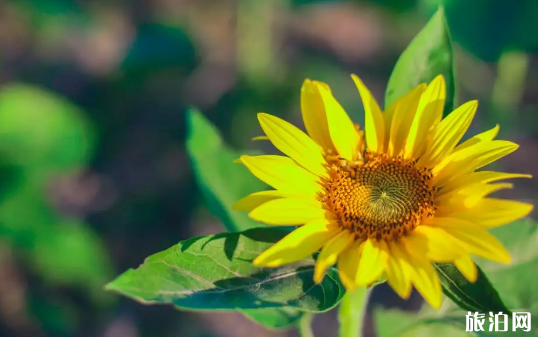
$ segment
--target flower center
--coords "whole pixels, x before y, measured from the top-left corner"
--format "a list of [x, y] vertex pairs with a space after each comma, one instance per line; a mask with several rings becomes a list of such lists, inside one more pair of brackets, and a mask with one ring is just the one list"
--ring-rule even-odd
[[337, 217], [341, 226], [353, 232], [357, 238], [396, 239], [402, 235], [406, 235], [418, 225], [424, 217], [431, 217], [434, 213], [434, 198], [436, 189], [431, 183], [432, 175], [428, 169], [417, 168], [413, 160], [400, 158], [391, 158], [378, 154], [365, 153], [365, 162], [354, 166], [344, 165], [339, 162], [330, 165], [330, 172], [331, 178], [325, 182], [325, 193], [322, 199], [328, 209], [332, 211]]

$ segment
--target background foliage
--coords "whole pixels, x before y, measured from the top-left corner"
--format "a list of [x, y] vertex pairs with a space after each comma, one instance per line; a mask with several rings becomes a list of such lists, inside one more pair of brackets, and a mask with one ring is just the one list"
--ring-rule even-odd
[[[235, 182], [242, 168], [230, 162], [240, 150], [273, 152], [266, 142], [250, 142], [250, 138], [261, 134], [254, 113], [265, 111], [299, 123], [299, 88], [305, 77], [326, 81], [356, 121], [364, 120], [359, 98], [348, 74], [358, 72], [381, 102], [396, 59], [440, 4], [444, 3], [452, 37], [458, 102], [478, 97], [481, 101], [478, 117], [471, 127], [473, 133], [501, 123], [500, 137], [520, 142], [522, 148], [495, 168], [536, 175], [538, 86], [536, 21], [538, 8], [533, 0], [515, 2], [440, 0], [326, 1], [285, 0], [271, 1], [114, 1], [10, 0], [0, 3], [0, 309], [0, 336], [101, 336], [105, 337], [186, 336], [294, 336], [294, 331], [266, 331], [244, 317], [275, 327], [293, 324], [300, 316], [291, 306], [281, 311], [230, 313], [183, 312], [167, 306], [147, 307], [102, 290], [106, 283], [125, 270], [138, 267], [146, 258], [190, 237], [217, 233], [235, 224], [247, 229], [252, 222], [242, 214], [229, 212], [229, 205], [239, 196], [261, 188], [250, 176], [237, 184], [223, 184], [223, 177]], [[536, 232], [532, 222], [522, 222], [495, 233], [511, 248], [517, 262], [508, 270], [484, 262], [480, 263], [508, 307], [536, 311], [536, 290], [520, 285], [532, 283], [536, 260]], [[403, 303], [384, 285], [375, 289], [373, 307], [403, 308], [409, 311], [380, 311], [367, 327], [372, 334], [375, 323], [380, 337], [412, 333], [456, 335], [464, 321], [463, 313], [448, 304], [440, 314], [421, 309], [418, 295]], [[515, 183], [515, 189], [501, 196], [533, 202], [536, 198], [536, 180]], [[315, 317], [314, 328], [319, 336], [333, 336], [337, 324], [333, 311]], [[187, 114], [187, 106], [199, 106], [203, 115]], [[199, 188], [201, 179], [212, 189]]]

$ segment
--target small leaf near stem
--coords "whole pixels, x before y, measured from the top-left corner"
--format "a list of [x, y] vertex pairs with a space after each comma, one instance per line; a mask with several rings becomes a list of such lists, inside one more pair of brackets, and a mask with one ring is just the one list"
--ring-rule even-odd
[[416, 36], [400, 56], [393, 70], [388, 83], [385, 98], [385, 108], [421, 83], [429, 83], [438, 75], [442, 74], [446, 82], [446, 88], [445, 115], [453, 110], [455, 100], [455, 86], [452, 45], [443, 8], [440, 7], [427, 24]]
[[476, 312], [497, 312], [501, 311], [505, 313], [511, 314], [510, 310], [505, 305], [496, 290], [480, 267], [477, 266], [478, 272], [477, 281], [470, 283], [452, 263], [435, 263], [434, 266], [440, 279], [443, 289], [444, 294], [449, 298], [457, 305], [464, 310]]
[[340, 303], [338, 315], [340, 327], [339, 337], [355, 337], [362, 336], [363, 323], [369, 297], [372, 288], [360, 287], [353, 291], [349, 291], [345, 294]]

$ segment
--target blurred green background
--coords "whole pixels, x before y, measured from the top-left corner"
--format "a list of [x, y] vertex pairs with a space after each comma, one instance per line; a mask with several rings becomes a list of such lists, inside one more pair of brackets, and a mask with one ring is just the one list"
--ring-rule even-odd
[[[444, 4], [454, 44], [458, 103], [477, 98], [482, 102], [471, 128], [472, 134], [501, 123], [500, 137], [521, 143], [521, 149], [497, 165], [495, 169], [538, 175], [538, 2], [534, 0], [380, 0], [376, 1], [226, 0], [3, 0], [0, 9], [0, 336], [198, 337], [297, 336], [295, 331], [266, 331], [238, 313], [184, 313], [165, 306], [145, 306], [102, 290], [104, 285], [126, 269], [137, 266], [148, 256], [187, 238], [223, 231], [223, 226], [208, 212], [201, 192], [196, 186], [185, 148], [185, 113], [187, 106], [196, 106], [216, 125], [230, 145], [238, 149], [273, 151], [265, 142], [250, 142], [251, 138], [262, 134], [255, 117], [258, 111], [272, 113], [300, 125], [299, 93], [305, 77], [326, 81], [353, 118], [362, 125], [363, 113], [359, 97], [348, 73], [358, 73], [381, 101], [390, 72], [399, 55], [440, 3]], [[537, 180], [515, 181], [515, 189], [501, 196], [533, 202], [536, 198]], [[417, 295], [405, 304], [384, 287], [378, 287], [373, 302], [412, 309], [421, 305]], [[316, 317], [314, 328], [318, 336], [335, 336], [337, 322], [332, 312]]]

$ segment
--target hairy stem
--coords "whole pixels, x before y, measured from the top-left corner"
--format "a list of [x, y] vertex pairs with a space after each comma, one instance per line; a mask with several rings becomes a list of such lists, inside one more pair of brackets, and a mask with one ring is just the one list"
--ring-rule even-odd
[[301, 319], [299, 323], [298, 329], [301, 337], [314, 337], [314, 335], [312, 331], [312, 326], [311, 328], [313, 318], [313, 314], [311, 314], [305, 313]]
[[339, 337], [358, 337], [362, 336], [363, 324], [365, 314], [370, 291], [370, 290], [365, 287], [361, 287], [353, 291], [348, 291], [344, 296], [340, 304], [338, 315], [340, 327], [339, 333]]

